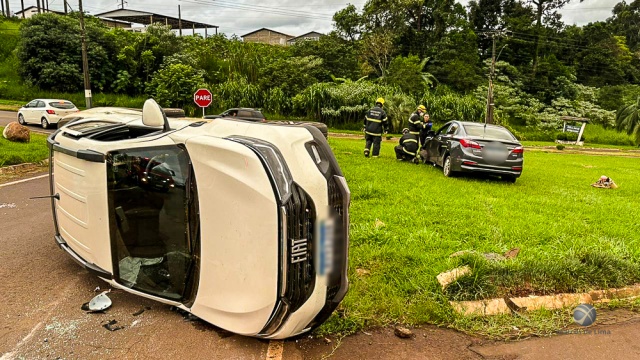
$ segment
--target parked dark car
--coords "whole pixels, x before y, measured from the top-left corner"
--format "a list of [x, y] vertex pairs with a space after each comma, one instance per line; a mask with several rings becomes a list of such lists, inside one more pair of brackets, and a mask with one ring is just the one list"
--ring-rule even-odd
[[500, 175], [505, 181], [514, 182], [521, 175], [523, 168], [523, 146], [510, 131], [501, 126], [470, 122], [452, 121], [446, 124], [435, 132], [431, 132], [427, 137], [425, 143], [425, 148], [427, 152], [426, 161], [442, 167], [444, 175], [448, 177], [464, 172], [479, 172]]
[[[219, 115], [207, 115], [202, 118], [206, 119], [227, 118], [232, 118], [249, 121], [253, 121], [266, 122], [267, 120], [260, 110], [249, 108], [233, 108], [225, 111]], [[268, 121], [272, 123], [290, 125], [310, 125], [319, 129], [326, 138], [328, 138], [328, 128], [325, 123], [315, 122], [308, 122], [292, 121], [278, 120], [276, 121]]]

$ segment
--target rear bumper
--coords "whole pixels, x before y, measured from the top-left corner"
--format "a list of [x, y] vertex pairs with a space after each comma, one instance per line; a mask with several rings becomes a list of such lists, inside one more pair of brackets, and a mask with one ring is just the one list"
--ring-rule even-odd
[[522, 171], [515, 171], [507, 167], [494, 166], [488, 165], [479, 164], [475, 165], [466, 165], [462, 164], [460, 167], [461, 171], [465, 172], [469, 172], [486, 173], [498, 175], [505, 175], [517, 177], [520, 177]]

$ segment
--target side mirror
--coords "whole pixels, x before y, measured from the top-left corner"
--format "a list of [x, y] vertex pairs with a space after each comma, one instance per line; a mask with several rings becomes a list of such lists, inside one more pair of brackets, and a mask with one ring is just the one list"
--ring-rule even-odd
[[147, 99], [144, 104], [142, 114], [142, 121], [144, 125], [152, 127], [156, 127], [163, 126], [165, 132], [169, 131], [170, 129], [167, 117], [161, 107], [152, 99]]
[[427, 132], [427, 136], [432, 137], [436, 136], [435, 135], [435, 131], [431, 130]]

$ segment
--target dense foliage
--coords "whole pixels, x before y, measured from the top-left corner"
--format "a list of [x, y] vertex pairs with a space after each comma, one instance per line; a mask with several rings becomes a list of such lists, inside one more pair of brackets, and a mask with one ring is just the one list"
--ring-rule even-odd
[[[558, 10], [567, 4], [567, 0], [475, 0], [465, 7], [453, 0], [368, 0], [361, 9], [350, 5], [334, 14], [334, 31], [318, 41], [301, 41], [292, 46], [283, 46], [249, 43], [219, 35], [204, 39], [199, 36], [178, 37], [172, 30], [160, 24], [149, 26], [144, 34], [108, 28], [95, 18], [87, 17], [87, 36], [92, 88], [97, 92], [139, 97], [153, 96], [164, 106], [184, 106], [189, 113], [195, 110], [189, 95], [199, 86], [207, 86], [213, 91], [215, 110], [236, 106], [259, 107], [274, 115], [312, 118], [339, 127], [358, 128], [363, 115], [376, 97], [385, 96], [395, 130], [400, 128], [418, 103], [424, 103], [437, 124], [454, 118], [481, 122], [485, 115], [487, 87], [494, 36], [497, 58], [494, 86], [496, 122], [509, 126], [523, 138], [537, 137], [533, 129], [554, 140], [563, 115], [587, 117], [604, 129], [616, 128], [616, 111], [634, 104], [640, 92], [640, 39], [637, 29], [640, 18], [640, 0], [617, 3], [609, 19], [582, 26], [564, 24]], [[43, 14], [20, 22], [19, 37], [17, 31], [0, 44], [0, 79], [16, 80], [16, 73], [31, 88], [0, 85], [0, 97], [28, 100], [26, 94], [35, 90], [73, 92], [82, 90], [80, 42], [77, 14], [69, 16]], [[16, 19], [2, 24], [19, 24]]]

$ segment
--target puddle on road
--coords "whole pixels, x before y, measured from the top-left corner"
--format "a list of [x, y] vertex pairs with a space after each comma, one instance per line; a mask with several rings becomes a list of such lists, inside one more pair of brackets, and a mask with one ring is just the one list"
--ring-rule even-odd
[[13, 209], [11, 208], [15, 208], [18, 206], [14, 203], [0, 203], [0, 209], [8, 208]]

